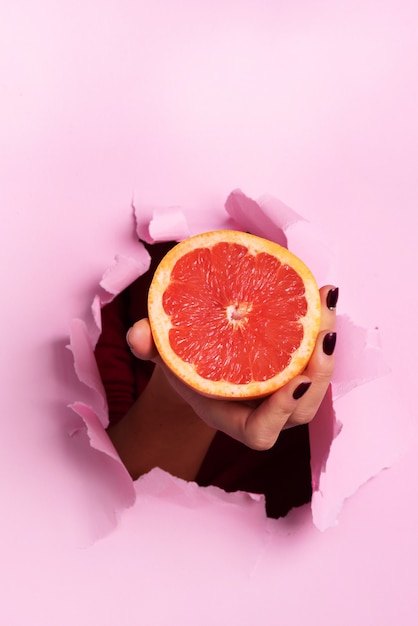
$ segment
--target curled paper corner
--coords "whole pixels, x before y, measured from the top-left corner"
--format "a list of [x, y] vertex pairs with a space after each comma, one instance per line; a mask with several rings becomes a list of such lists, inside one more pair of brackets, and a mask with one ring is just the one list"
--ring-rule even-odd
[[277, 198], [269, 194], [263, 194], [257, 201], [266, 216], [268, 216], [272, 223], [277, 223], [285, 233], [293, 224], [301, 222], [308, 222], [304, 217]]
[[[69, 407], [82, 418], [87, 430], [87, 433], [92, 447], [98, 451], [103, 453], [118, 463], [122, 465], [125, 473], [128, 474], [121, 461], [119, 456], [110, 439], [107, 435], [102, 423], [102, 421], [90, 406], [82, 402], [75, 402]], [[75, 429], [69, 436], [73, 436], [77, 433]]]
[[283, 226], [287, 221], [287, 206], [277, 201], [275, 208], [278, 209], [274, 216], [271, 215], [270, 211], [254, 200], [245, 195], [239, 188], [230, 193], [225, 203], [225, 210], [241, 229], [250, 232], [255, 235], [269, 239], [287, 248], [287, 240], [284, 231]]
[[108, 423], [108, 415], [106, 395], [94, 354], [94, 343], [87, 326], [83, 320], [79, 319], [73, 319], [70, 325], [70, 339], [69, 348], [72, 353], [75, 372], [78, 379], [87, 389], [90, 408], [98, 417], [103, 427], [106, 427]]
[[140, 240], [150, 244], [168, 241], [180, 241], [185, 239], [190, 236], [190, 231], [187, 219], [185, 213], [181, 208], [176, 206], [166, 207], [149, 207], [147, 212], [151, 211], [152, 215], [151, 220], [145, 221], [140, 214], [140, 209], [134, 204], [132, 204], [136, 225], [136, 233]]
[[94, 344], [95, 346], [102, 331], [102, 322], [101, 315], [102, 301], [99, 295], [97, 293], [93, 299], [90, 310], [93, 324], [90, 331], [91, 338], [93, 346]]
[[164, 209], [154, 209], [152, 218], [149, 224], [149, 234], [151, 242], [176, 241], [180, 241], [186, 239], [189, 235], [189, 229], [186, 217], [182, 210], [177, 207], [171, 207]]
[[108, 303], [111, 299], [122, 291], [141, 275], [148, 270], [150, 263], [150, 256], [141, 242], [138, 242], [138, 257], [134, 258], [122, 255], [116, 255], [113, 265], [105, 271], [99, 285], [105, 291], [105, 295], [101, 299], [102, 304]]
[[[79, 544], [79, 548], [88, 548], [104, 538], [117, 527], [123, 512], [135, 504], [136, 496], [132, 480], [120, 459], [98, 416], [91, 407], [81, 402], [75, 402], [69, 407], [82, 419], [82, 425], [75, 428], [69, 434], [82, 468], [93, 481], [92, 487], [94, 495], [94, 507], [88, 507], [88, 520]], [[91, 451], [87, 456], [86, 451]]]

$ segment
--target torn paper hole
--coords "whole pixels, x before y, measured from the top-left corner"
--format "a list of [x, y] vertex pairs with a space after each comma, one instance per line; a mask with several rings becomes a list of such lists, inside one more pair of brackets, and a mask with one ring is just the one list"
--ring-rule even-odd
[[[349, 420], [341, 400], [361, 386], [377, 379], [388, 372], [376, 336], [368, 330], [355, 326], [348, 317], [340, 316], [338, 320], [339, 343], [334, 381], [316, 417], [310, 426], [312, 489], [312, 519], [321, 531], [336, 523], [343, 502], [371, 477], [392, 463], [395, 455], [385, 445], [379, 448], [379, 441], [374, 438], [375, 463], [356, 475], [354, 481], [342, 483], [337, 489], [330, 475], [331, 470], [337, 473], [341, 471], [335, 459], [338, 454], [337, 441], [345, 451], [350, 442], [344, 443], [344, 429]], [[70, 346], [73, 353], [76, 373], [86, 388], [87, 402], [74, 398], [73, 408], [84, 421], [92, 447], [118, 464], [123, 464], [105, 432], [108, 422], [106, 395], [94, 356], [97, 339], [101, 331], [103, 306], [112, 302], [147, 271], [150, 261], [149, 253], [139, 240], [137, 257], [118, 255], [113, 266], [105, 272], [91, 307], [91, 318], [87, 320], [75, 320], [72, 325]], [[324, 284], [333, 267], [332, 254], [323, 243], [313, 227], [294, 211], [276, 199], [266, 196], [257, 202], [245, 196], [239, 189], [228, 195], [225, 207], [233, 222], [233, 228], [247, 230], [289, 246], [292, 251], [292, 240], [297, 241], [300, 249], [304, 245], [305, 256], [299, 249], [294, 251], [309, 265], [320, 284]], [[148, 240], [155, 244], [182, 239], [188, 235], [186, 216], [180, 209], [155, 210], [148, 231]], [[151, 491], [160, 493], [164, 480], [161, 471], [152, 472], [153, 480], [144, 477], [135, 482], [134, 493], [140, 493], [147, 484]], [[198, 486], [176, 479], [168, 483], [193, 498]], [[133, 489], [129, 474], [118, 472], [118, 479], [125, 490]], [[219, 502], [219, 493], [230, 502], [237, 496], [214, 489], [214, 507]], [[240, 504], [244, 508], [255, 499], [240, 496]], [[367, 411], [362, 411], [362, 426], [369, 418]], [[263, 500], [262, 496], [256, 496], [256, 502]], [[363, 464], [357, 454], [357, 463]], [[349, 473], [350, 469], [345, 467], [344, 471]]]

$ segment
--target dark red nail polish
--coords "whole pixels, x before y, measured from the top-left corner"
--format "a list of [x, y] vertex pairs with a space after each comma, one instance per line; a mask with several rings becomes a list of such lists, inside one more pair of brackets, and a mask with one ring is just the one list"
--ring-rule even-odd
[[308, 390], [311, 385], [311, 382], [304, 382], [299, 384], [296, 388], [293, 393], [293, 397], [296, 401], [297, 400], [303, 396]]
[[323, 340], [323, 351], [326, 355], [330, 356], [333, 354], [335, 347], [336, 343], [337, 335], [335, 332], [331, 332], [326, 334]]
[[338, 301], [339, 293], [339, 289], [340, 288], [337, 287], [330, 289], [327, 295], [326, 299], [326, 303], [329, 310], [335, 310]]

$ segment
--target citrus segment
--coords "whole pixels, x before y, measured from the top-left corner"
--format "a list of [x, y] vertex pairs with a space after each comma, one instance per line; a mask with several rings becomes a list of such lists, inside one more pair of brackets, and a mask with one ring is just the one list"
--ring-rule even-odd
[[286, 249], [272, 242], [239, 231], [215, 231], [195, 236], [178, 244], [164, 258], [157, 269], [150, 287], [148, 303], [150, 323], [155, 343], [163, 361], [184, 381], [200, 392], [218, 397], [245, 398], [267, 395], [287, 382], [303, 370], [313, 350], [320, 323], [320, 301], [317, 285], [309, 269], [295, 256]]

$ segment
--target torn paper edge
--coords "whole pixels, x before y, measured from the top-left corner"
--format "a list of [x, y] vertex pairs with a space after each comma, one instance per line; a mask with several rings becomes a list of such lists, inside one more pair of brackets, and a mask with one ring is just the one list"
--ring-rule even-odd
[[132, 203], [136, 224], [136, 233], [139, 239], [149, 244], [171, 241], [182, 241], [190, 236], [190, 230], [187, 218], [183, 210], [179, 206], [161, 207], [152, 207], [151, 212], [152, 216], [148, 224], [144, 224], [139, 215], [140, 210]]
[[[89, 404], [76, 399], [71, 406], [84, 422], [92, 448], [108, 456], [115, 462], [122, 463], [105, 431], [108, 421], [106, 397], [94, 355], [94, 348], [101, 331], [101, 308], [149, 268], [149, 256], [142, 243], [138, 240], [138, 258], [117, 255], [113, 265], [105, 271], [91, 306], [91, 323], [73, 319], [70, 332], [70, 348], [73, 354], [75, 371], [79, 380], [90, 390], [91, 396]], [[309, 222], [282, 202], [266, 194], [258, 202], [248, 197], [238, 188], [227, 197], [225, 209], [239, 230], [245, 230], [287, 246], [292, 250], [292, 235], [302, 224], [304, 237], [310, 237]], [[343, 367], [338, 370], [339, 374], [330, 391], [327, 418], [327, 439], [319, 456], [313, 451], [314, 463], [312, 469], [314, 494], [312, 500], [313, 520], [315, 524], [315, 503], [327, 470], [327, 461], [335, 440], [341, 433], [341, 425], [334, 410], [334, 400], [350, 392], [357, 387], [386, 373], [381, 350], [377, 345], [369, 345], [366, 350], [373, 354], [366, 378], [345, 376]], [[159, 241], [178, 240], [188, 237], [187, 218], [180, 208], [170, 207], [166, 210], [154, 209], [147, 233], [142, 233], [136, 215], [136, 232], [145, 241], [152, 244]], [[361, 332], [368, 336], [368, 329], [355, 330], [339, 317], [339, 324], [347, 325], [346, 332]], [[184, 490], [199, 488], [195, 484], [176, 479]], [[312, 422], [311, 433], [320, 427], [320, 415]], [[126, 471], [126, 480], [136, 494], [139, 483], [135, 482], [135, 489], [131, 479]], [[328, 521], [326, 528], [336, 523], [336, 517]], [[325, 247], [321, 252], [323, 260], [329, 253]], [[352, 494], [341, 494], [341, 503]], [[315, 275], [315, 264], [313, 258], [310, 267]], [[317, 245], [318, 238], [315, 232], [312, 244]], [[324, 265], [333, 266], [330, 257]], [[230, 494], [226, 494], [227, 500], [234, 497]], [[326, 529], [322, 523], [321, 530]]]
[[189, 235], [189, 229], [186, 217], [179, 207], [171, 207], [167, 209], [154, 209], [152, 218], [148, 227], [150, 243], [153, 243], [167, 241], [180, 241], [186, 239]]

